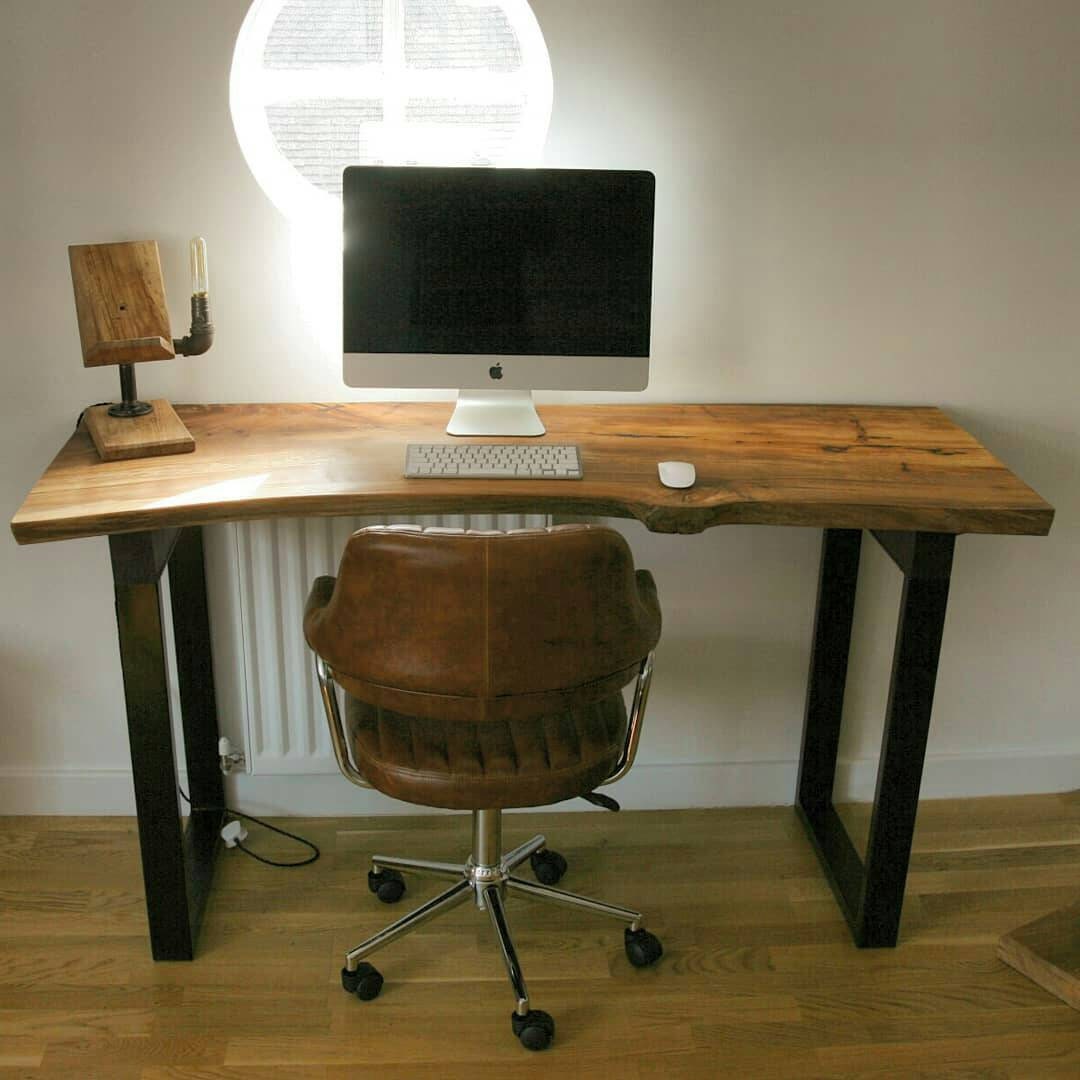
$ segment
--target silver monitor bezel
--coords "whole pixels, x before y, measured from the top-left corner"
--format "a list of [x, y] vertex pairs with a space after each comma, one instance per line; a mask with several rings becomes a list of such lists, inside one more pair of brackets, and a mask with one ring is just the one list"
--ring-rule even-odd
[[[457, 389], [466, 387], [499, 390], [642, 390], [648, 386], [650, 357], [646, 356], [557, 356], [402, 353], [343, 353], [343, 378], [345, 385], [354, 388]], [[500, 377], [492, 377], [493, 368], [498, 370]]]

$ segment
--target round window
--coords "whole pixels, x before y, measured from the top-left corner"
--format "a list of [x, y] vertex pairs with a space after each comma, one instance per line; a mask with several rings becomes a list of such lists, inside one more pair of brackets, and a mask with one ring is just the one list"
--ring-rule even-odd
[[552, 104], [551, 69], [542, 33], [526, 0], [254, 0], [239, 33], [230, 76], [230, 103], [238, 142], [255, 177], [277, 207], [290, 218], [330, 217], [339, 222], [342, 169], [357, 164], [536, 165], [546, 135]]

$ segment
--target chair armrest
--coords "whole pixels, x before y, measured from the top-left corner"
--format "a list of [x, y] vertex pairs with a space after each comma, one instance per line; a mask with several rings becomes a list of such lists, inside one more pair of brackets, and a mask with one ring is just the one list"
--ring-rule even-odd
[[334, 576], [325, 575], [316, 578], [312, 586], [305, 604], [303, 619], [303, 625], [306, 638], [310, 646], [312, 636], [311, 631], [314, 622], [329, 602], [332, 596], [337, 580]]
[[635, 574], [639, 602], [643, 611], [640, 629], [649, 642], [649, 652], [641, 661], [635, 686], [632, 706], [623, 747], [612, 773], [598, 786], [606, 786], [624, 777], [634, 763], [641, 734], [652, 676], [655, 647], [659, 640], [662, 620], [657, 590], [654, 578], [648, 570], [638, 569]]
[[341, 715], [337, 692], [332, 673], [322, 658], [316, 654], [315, 663], [316, 674], [327, 719], [334, 753], [341, 772], [351, 782], [363, 788], [369, 788], [373, 786], [363, 775], [353, 760]]
[[635, 686], [632, 706], [622, 750], [611, 774], [598, 785], [605, 786], [616, 782], [628, 773], [635, 760], [642, 729], [652, 676], [654, 657], [654, 652], [650, 651], [641, 664]]
[[305, 605], [303, 622], [305, 637], [315, 653], [315, 669], [330, 733], [333, 750], [340, 770], [346, 778], [358, 786], [366, 788], [372, 787], [354, 763], [349, 750], [333, 675], [325, 660], [312, 645], [313, 629], [332, 597], [336, 583], [336, 577], [324, 575], [314, 581]]
[[655, 581], [650, 571], [646, 569], [638, 569], [635, 573], [639, 602], [646, 612], [645, 625], [648, 629], [651, 641], [650, 648], [655, 648], [660, 636], [662, 624], [662, 618], [657, 589]]

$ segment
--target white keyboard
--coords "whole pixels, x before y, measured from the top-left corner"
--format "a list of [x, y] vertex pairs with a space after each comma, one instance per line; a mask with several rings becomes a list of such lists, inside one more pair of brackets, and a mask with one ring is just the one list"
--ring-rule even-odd
[[578, 446], [567, 444], [440, 443], [436, 444], [411, 444], [407, 445], [405, 478], [479, 478], [580, 479], [582, 475]]

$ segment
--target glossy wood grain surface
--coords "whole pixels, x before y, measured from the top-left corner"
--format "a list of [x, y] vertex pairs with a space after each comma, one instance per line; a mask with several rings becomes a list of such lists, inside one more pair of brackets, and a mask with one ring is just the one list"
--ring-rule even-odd
[[[938, 408], [873, 406], [654, 404], [540, 407], [550, 441], [581, 445], [584, 480], [404, 480], [402, 473], [406, 443], [456, 441], [444, 433], [449, 403], [370, 404], [266, 404], [177, 406], [178, 413], [196, 440], [195, 453], [166, 458], [101, 463], [85, 431], [74, 434], [30, 493], [11, 523], [14, 536], [25, 543], [192, 524], [282, 516], [471, 512], [544, 512], [638, 518], [652, 531], [692, 533], [724, 523], [1043, 535], [1050, 529], [1054, 509]], [[666, 489], [657, 480], [658, 460], [689, 460], [697, 469], [697, 484], [688, 490]]]

